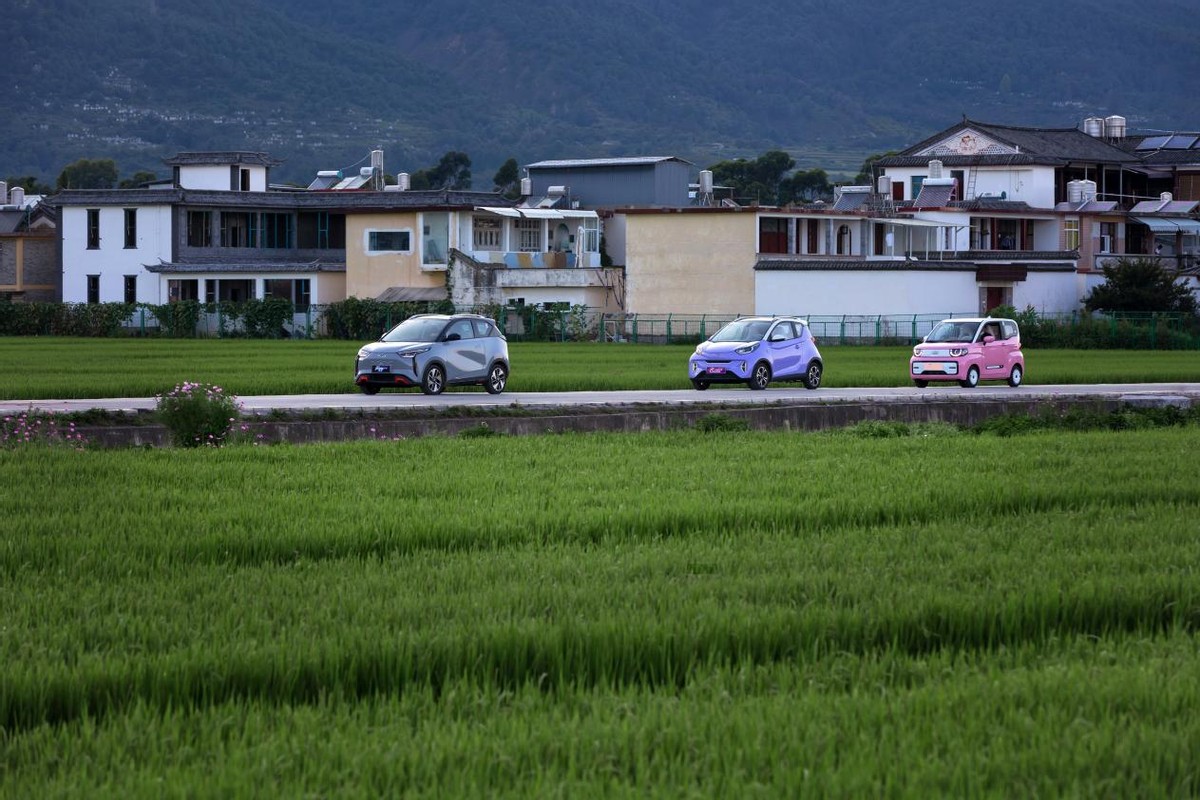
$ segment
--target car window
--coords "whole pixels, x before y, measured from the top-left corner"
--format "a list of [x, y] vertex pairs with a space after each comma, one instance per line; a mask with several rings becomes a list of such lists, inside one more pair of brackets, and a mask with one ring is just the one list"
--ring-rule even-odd
[[792, 322], [784, 320], [778, 323], [769, 335], [770, 341], [787, 341], [795, 338], [794, 328]]
[[718, 342], [745, 342], [762, 340], [771, 324], [766, 320], [736, 320], [727, 324], [711, 337], [711, 341]]
[[493, 335], [493, 325], [489, 320], [472, 320], [476, 336], [480, 338], [488, 337]]
[[1018, 335], [1016, 323], [1010, 320], [1006, 320], [1002, 322], [1002, 326], [1005, 339], [1010, 339], [1015, 337]]
[[447, 330], [445, 338], [447, 341], [456, 334], [458, 339], [471, 339], [476, 337], [470, 320], [462, 319], [454, 322]]
[[442, 317], [413, 317], [401, 323], [385, 334], [380, 340], [387, 342], [436, 342], [446, 323], [446, 319]]
[[980, 323], [976, 321], [960, 322], [943, 321], [936, 326], [925, 339], [929, 342], [973, 342]]

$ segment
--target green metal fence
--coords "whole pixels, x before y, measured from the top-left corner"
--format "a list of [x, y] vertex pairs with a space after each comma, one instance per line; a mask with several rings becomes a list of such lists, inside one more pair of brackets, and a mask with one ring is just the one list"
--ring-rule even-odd
[[[645, 344], [679, 344], [699, 342], [739, 315], [731, 314], [617, 313], [581, 306], [562, 308], [490, 306], [465, 309], [492, 317], [511, 341], [588, 341]], [[182, 327], [155, 320], [152, 308], [138, 307], [122, 326], [126, 334], [154, 336], [249, 337], [373, 339], [413, 314], [433, 310], [422, 304], [310, 305], [289, 315], [270, 331], [250, 326], [234, 306], [227, 309], [220, 304], [206, 305]], [[1022, 340], [1029, 346], [1132, 349], [1200, 349], [1200, 324], [1194, 315], [1175, 313], [1125, 313], [1121, 314], [1039, 313], [1028, 311], [1015, 314], [1021, 326]], [[946, 312], [942, 313], [875, 315], [803, 315], [818, 340], [829, 345], [890, 345], [918, 343], [940, 320], [954, 316], [977, 316], [976, 312]], [[31, 332], [49, 336], [57, 332], [48, 323]]]

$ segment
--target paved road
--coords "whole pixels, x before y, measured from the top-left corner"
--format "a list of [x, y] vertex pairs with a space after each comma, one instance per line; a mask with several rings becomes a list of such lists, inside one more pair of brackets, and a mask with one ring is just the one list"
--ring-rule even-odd
[[[478, 390], [448, 393], [431, 398], [416, 391], [386, 392], [371, 396], [358, 394], [275, 395], [238, 397], [246, 413], [265, 414], [273, 410], [302, 411], [336, 409], [357, 411], [462, 407], [564, 407], [711, 404], [725, 403], [769, 404], [774, 403], [919, 402], [955, 400], [1118, 398], [1134, 401], [1181, 401], [1200, 402], [1200, 383], [1163, 383], [1155, 384], [1029, 385], [1015, 389], [1001, 385], [965, 389], [955, 386], [868, 388], [824, 388], [814, 391], [788, 387], [769, 388], [761, 393], [738, 388], [713, 388], [702, 393], [695, 390], [513, 393], [494, 396]], [[80, 412], [94, 409], [126, 412], [151, 411], [156, 407], [154, 398], [113, 398], [58, 400], [0, 400], [0, 414], [18, 413], [31, 409], [52, 412]]]

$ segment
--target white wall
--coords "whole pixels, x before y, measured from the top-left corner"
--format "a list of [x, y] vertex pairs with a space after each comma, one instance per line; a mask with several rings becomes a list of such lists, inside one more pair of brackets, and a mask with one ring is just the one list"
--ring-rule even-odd
[[957, 272], [908, 271], [756, 271], [755, 314], [854, 315], [957, 313], [978, 307], [978, 287], [973, 270]]
[[[1047, 166], [1023, 166], [1014, 168], [979, 168], [976, 172], [974, 191], [976, 196], [983, 194], [1005, 194], [1007, 200], [1023, 201], [1035, 208], [1053, 208], [1055, 204], [1054, 195], [1054, 169]], [[913, 176], [928, 176], [929, 172], [927, 164], [919, 167], [887, 168], [886, 174], [892, 182], [903, 181], [905, 188], [905, 200], [914, 199], [911, 194]], [[943, 177], [951, 177], [951, 171], [960, 168], [943, 166]], [[969, 182], [968, 171], [964, 167], [964, 178]], [[960, 188], [965, 192], [966, 186]]]
[[158, 303], [165, 302], [165, 292], [160, 295], [158, 277], [144, 269], [144, 265], [171, 260], [171, 207], [163, 206], [137, 206], [137, 247], [129, 250], [124, 247], [124, 207], [99, 207], [100, 233], [100, 248], [93, 250], [87, 249], [87, 209], [83, 207], [63, 207], [60, 223], [62, 231], [63, 302], [78, 303], [87, 301], [87, 275], [100, 275], [100, 302], [124, 302], [124, 275], [137, 275], [137, 302]]
[[[842, 315], [878, 315], [976, 313], [979, 303], [980, 286], [973, 270], [960, 271], [756, 271], [755, 314]], [[1031, 272], [1025, 281], [1013, 283], [1013, 304], [1019, 311], [1029, 306], [1046, 313], [1070, 312], [1080, 309], [1080, 299], [1090, 288], [1085, 276], [1072, 272]]]
[[[180, 167], [180, 186], [187, 189], [231, 191], [231, 164], [217, 164], [215, 165], [186, 165]], [[250, 173], [250, 191], [267, 191], [267, 171], [264, 166], [254, 165], [238, 165], [238, 169], [247, 169]]]

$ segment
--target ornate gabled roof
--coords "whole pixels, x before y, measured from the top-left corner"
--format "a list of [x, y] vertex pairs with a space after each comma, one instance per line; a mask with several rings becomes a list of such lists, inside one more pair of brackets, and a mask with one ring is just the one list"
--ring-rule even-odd
[[933, 159], [942, 160], [946, 166], [1028, 164], [1060, 165], [1073, 162], [1135, 164], [1141, 161], [1138, 157], [1104, 139], [1092, 136], [1077, 128], [1040, 128], [997, 125], [964, 118], [962, 122], [930, 137], [892, 156], [879, 159], [879, 166], [915, 166]]

